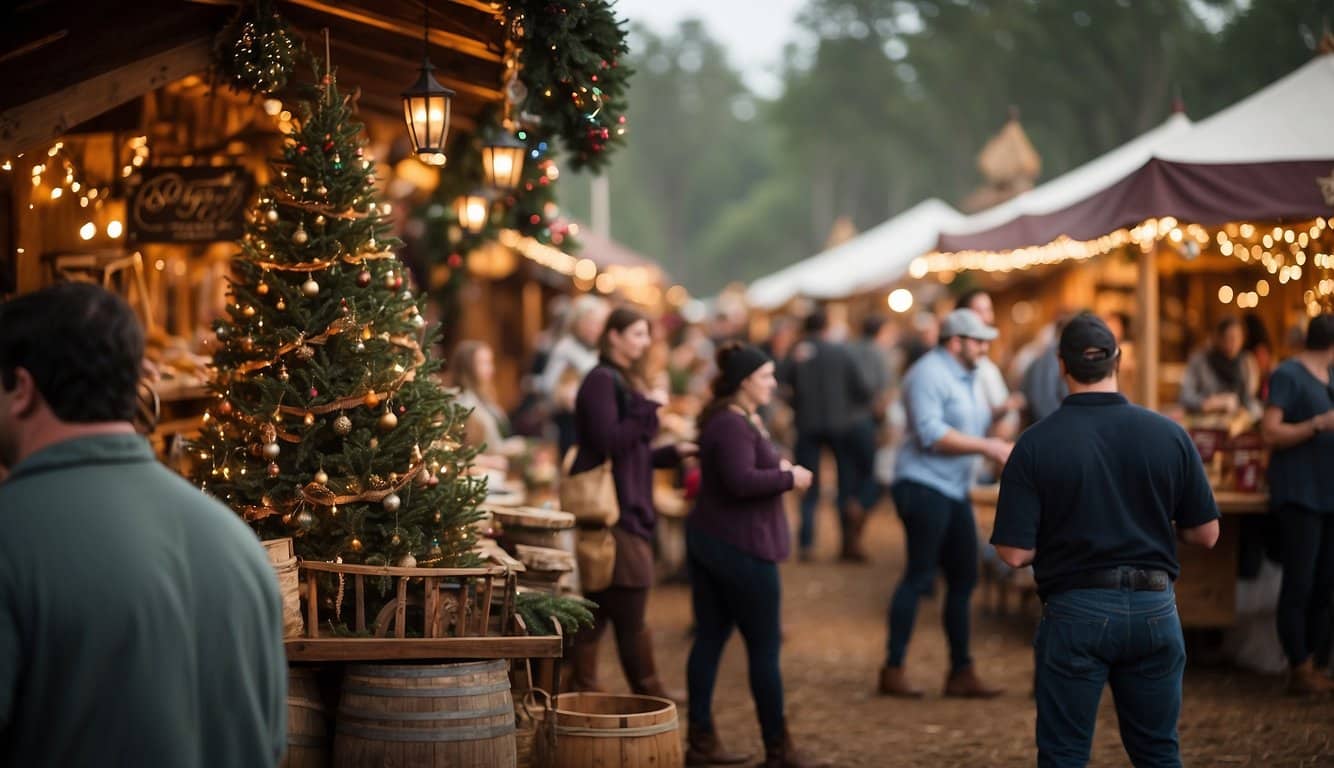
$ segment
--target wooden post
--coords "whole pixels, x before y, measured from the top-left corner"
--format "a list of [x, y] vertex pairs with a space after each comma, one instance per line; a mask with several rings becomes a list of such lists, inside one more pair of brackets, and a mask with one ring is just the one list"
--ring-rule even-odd
[[1142, 252], [1139, 256], [1137, 323], [1139, 331], [1137, 340], [1138, 352], [1139, 390], [1141, 405], [1155, 411], [1159, 406], [1159, 349], [1160, 323], [1159, 276], [1157, 246], [1156, 242], [1147, 252]]

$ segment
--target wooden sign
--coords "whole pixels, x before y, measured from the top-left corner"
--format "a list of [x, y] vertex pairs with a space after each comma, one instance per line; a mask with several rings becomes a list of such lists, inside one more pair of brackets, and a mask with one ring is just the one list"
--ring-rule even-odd
[[131, 242], [145, 243], [156, 242], [184, 243], [240, 240], [243, 234], [244, 214], [254, 186], [253, 176], [241, 166], [147, 167], [140, 175], [131, 192], [128, 207], [128, 236]]

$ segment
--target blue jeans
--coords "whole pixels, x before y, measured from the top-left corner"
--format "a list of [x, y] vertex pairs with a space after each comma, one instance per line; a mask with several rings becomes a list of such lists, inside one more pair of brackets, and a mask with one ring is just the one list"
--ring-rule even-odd
[[799, 547], [804, 552], [810, 550], [814, 543], [815, 527], [815, 514], [820, 496], [820, 480], [821, 450], [826, 447], [834, 453], [837, 476], [837, 505], [840, 516], [841, 531], [847, 532], [846, 506], [849, 501], [857, 498], [860, 490], [858, 483], [859, 473], [856, 468], [847, 434], [841, 433], [799, 431], [794, 448], [794, 462], [812, 471], [812, 483], [802, 496], [800, 505], [801, 519], [799, 534]]
[[785, 728], [783, 690], [780, 667], [781, 625], [780, 617], [781, 589], [777, 563], [757, 558], [716, 537], [687, 527], [687, 542], [695, 636], [687, 663], [688, 715], [691, 725], [707, 731], [713, 729], [712, 699], [722, 653], [734, 628], [740, 630], [746, 648], [750, 686], [765, 745], [781, 744]]
[[944, 574], [947, 586], [943, 617], [950, 648], [951, 670], [957, 671], [970, 666], [970, 612], [971, 596], [977, 584], [979, 565], [976, 523], [971, 505], [967, 502], [950, 498], [930, 487], [913, 481], [901, 480], [891, 486], [891, 494], [898, 514], [904, 525], [907, 550], [907, 566], [889, 606], [887, 664], [896, 667], [903, 665], [915, 620], [919, 600], [932, 592], [938, 571]]
[[881, 496], [881, 486], [875, 475], [875, 459], [878, 448], [878, 427], [873, 419], [868, 416], [854, 422], [845, 437], [846, 449], [849, 454], [848, 462], [856, 473], [855, 483], [856, 491], [855, 495], [863, 510], [869, 513]]
[[1035, 692], [1037, 708], [1036, 736], [1039, 768], [1087, 765], [1103, 686], [1111, 684], [1124, 748], [1136, 768], [1181, 767], [1177, 729], [1182, 697], [1182, 683], [1186, 657], [1183, 635], [1172, 588], [1162, 592], [1121, 589], [1078, 589], [1052, 595], [1046, 601], [1035, 641]]

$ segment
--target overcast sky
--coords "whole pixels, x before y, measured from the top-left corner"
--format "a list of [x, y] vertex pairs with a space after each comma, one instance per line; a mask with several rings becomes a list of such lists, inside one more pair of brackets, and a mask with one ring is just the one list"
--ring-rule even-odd
[[806, 0], [617, 0], [615, 8], [618, 14], [660, 33], [671, 32], [680, 20], [693, 17], [702, 19], [711, 36], [727, 46], [732, 64], [742, 71], [748, 85], [759, 94], [766, 97], [776, 96], [780, 89], [778, 69], [784, 45], [795, 37], [795, 18]]

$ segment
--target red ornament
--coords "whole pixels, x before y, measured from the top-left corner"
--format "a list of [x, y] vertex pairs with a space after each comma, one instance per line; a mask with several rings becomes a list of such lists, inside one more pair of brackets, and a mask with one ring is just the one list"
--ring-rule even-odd
[[627, 119], [625, 115], [622, 115], [618, 117], [618, 123], [623, 125], [627, 123]]
[[539, 178], [539, 185], [545, 186], [549, 184], [549, 180], [547, 176], [543, 176]]
[[407, 410], [405, 406], [401, 405], [398, 408], [398, 412], [400, 415], [405, 414]]
[[302, 144], [297, 147], [299, 153], [303, 155], [307, 153], [308, 149], [307, 145]]
[[331, 141], [327, 141], [324, 145], [323, 149], [327, 153], [332, 151], [334, 147], [334, 143]]
[[540, 223], [541, 219], [540, 215], [536, 214], [531, 215], [529, 220], [531, 224], [535, 225]]
[[592, 75], [590, 79], [591, 79], [592, 82], [598, 82], [598, 78], [597, 75]]
[[233, 406], [229, 400], [223, 400], [219, 406], [219, 412], [224, 415], [230, 415], [233, 411]]
[[368, 286], [372, 279], [372, 274], [367, 270], [364, 269], [358, 273], [356, 280], [358, 286], [364, 288]]
[[310, 390], [310, 397], [314, 398], [318, 396], [318, 390], [314, 387], [312, 386]]
[[462, 266], [463, 262], [462, 257], [456, 253], [451, 253], [447, 259], [447, 263], [450, 268], [456, 269]]
[[396, 275], [393, 282], [393, 288], [396, 290], [402, 287], [403, 283], [403, 279], [401, 275]]

